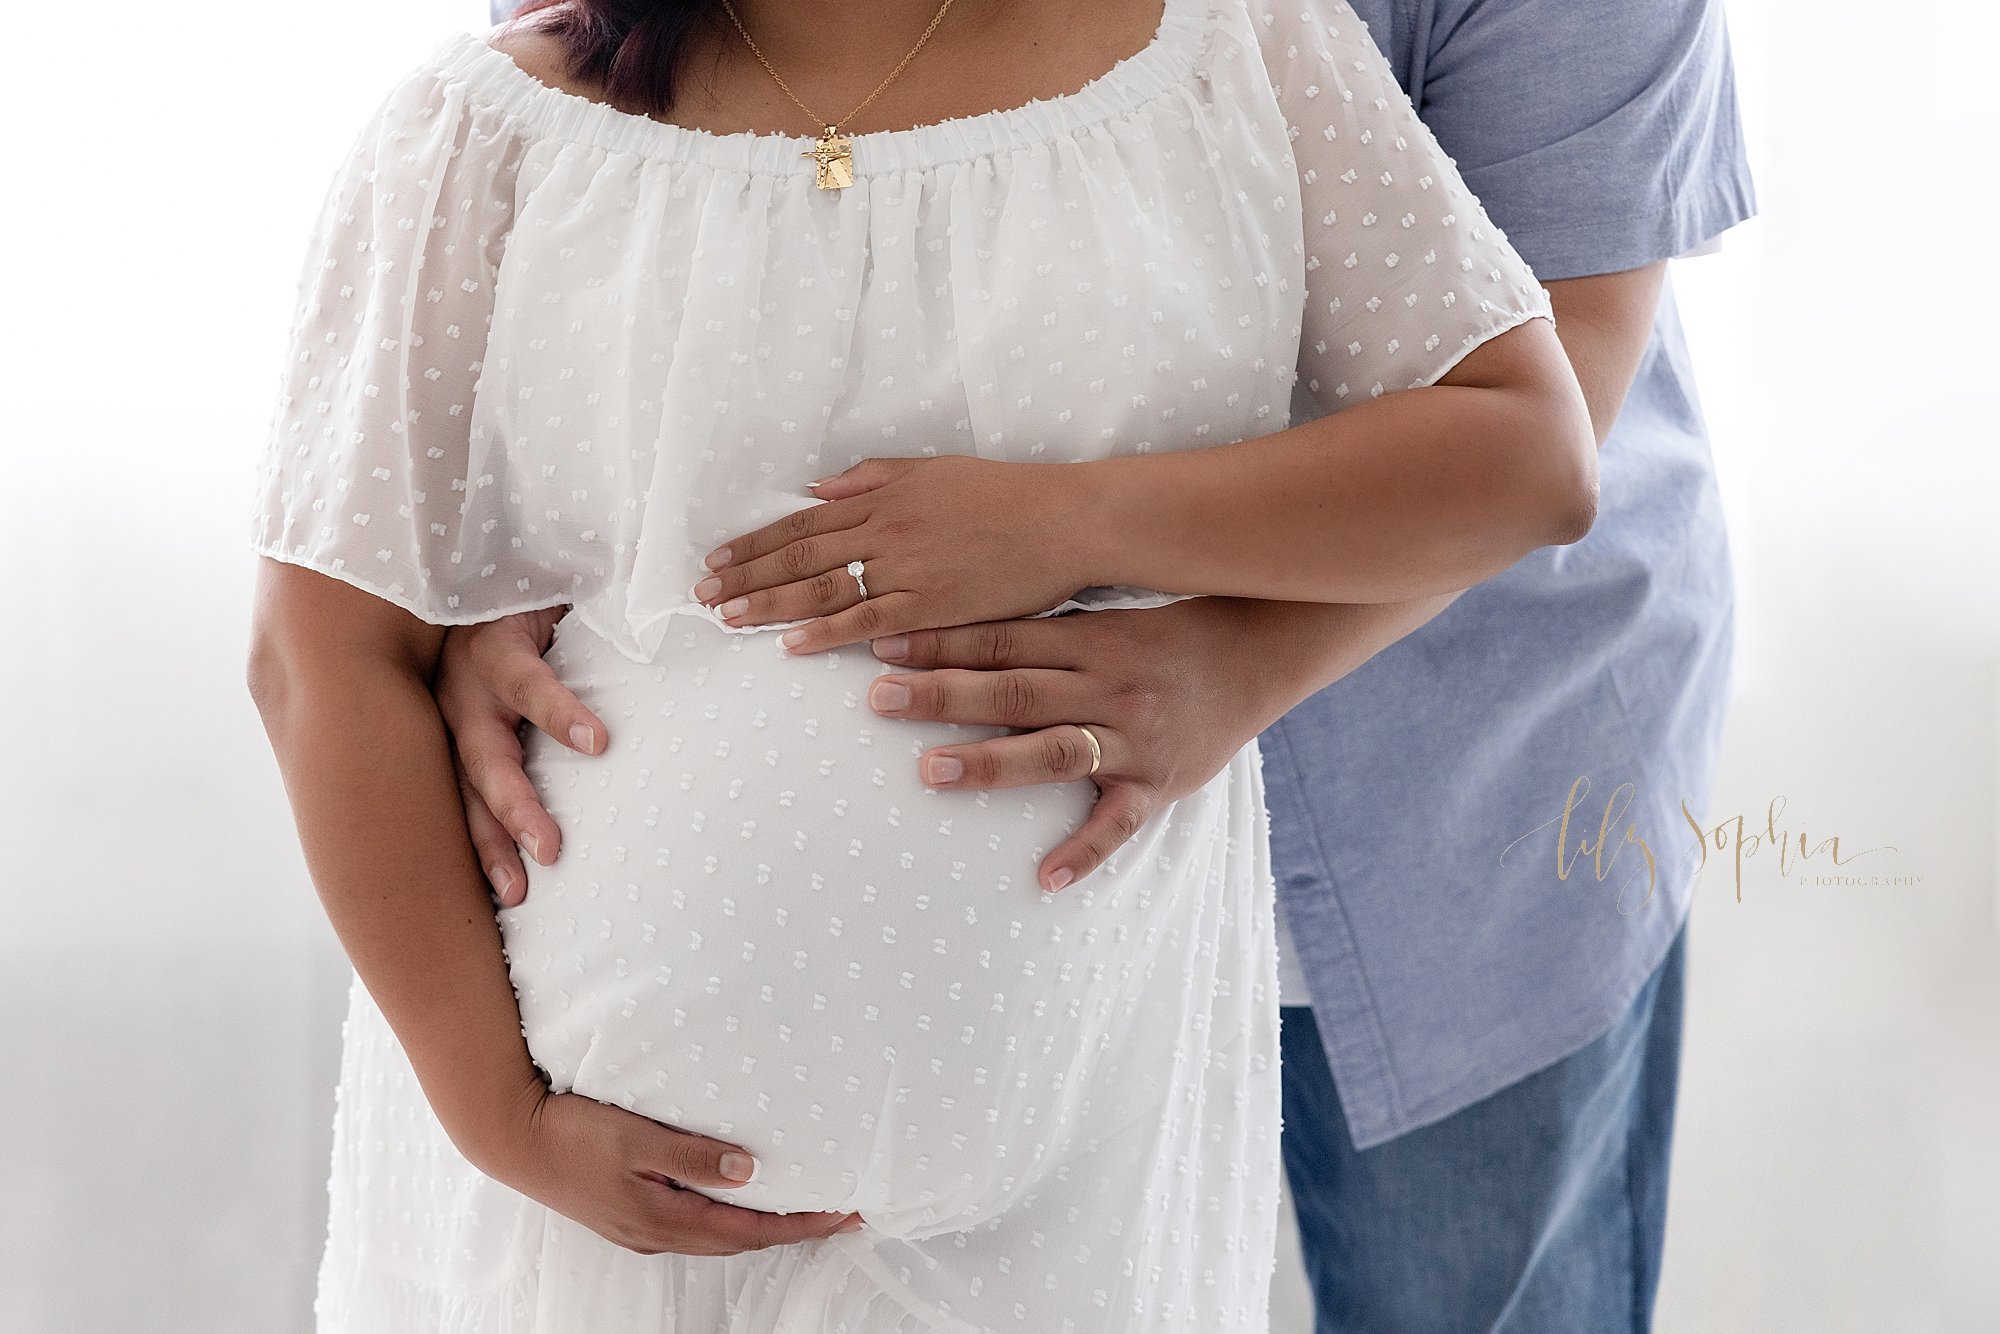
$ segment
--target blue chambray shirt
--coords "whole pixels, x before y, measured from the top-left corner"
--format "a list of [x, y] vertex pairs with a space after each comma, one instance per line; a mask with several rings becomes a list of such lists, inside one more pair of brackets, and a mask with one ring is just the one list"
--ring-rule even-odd
[[[1733, 602], [1723, 517], [1686, 347], [1669, 285], [1629, 396], [1601, 453], [1599, 518], [1583, 542], [1538, 550], [1274, 725], [1262, 738], [1281, 918], [1290, 935], [1291, 979], [1303, 977], [1356, 1147], [1366, 1148], [1452, 1113], [1571, 1053], [1604, 1031], [1655, 968], [1683, 921], [1691, 893], [1693, 833], [1680, 808], [1705, 813], [1728, 688]], [[1544, 282], [1629, 269], [1698, 249], [1756, 209], [1739, 131], [1724, 13], [1710, 0], [1604, 6], [1594, 0], [1351, 0], [1419, 111], [1493, 218]], [[1555, 825], [1514, 841], [1557, 817], [1579, 776], [1591, 784], [1568, 828], [1568, 848], [1597, 837], [1609, 797], [1634, 785], [1610, 829], [1615, 856], [1601, 881], [1589, 855], [1559, 877]], [[1621, 843], [1629, 828], [1658, 862], [1651, 893], [1641, 846]]]
[[[1600, 458], [1600, 516], [1584, 542], [1540, 551], [1460, 598], [1442, 616], [1296, 709], [1261, 738], [1288, 976], [1305, 982], [1355, 1142], [1362, 1149], [1449, 1114], [1571, 1053], [1603, 1031], [1653, 970], [1683, 919], [1692, 885], [1681, 799], [1699, 816], [1706, 804], [1727, 689], [1732, 606], [1728, 550], [1703, 424], [1669, 285], [1635, 382]], [[1544, 282], [1636, 267], [1695, 250], [1756, 210], [1740, 139], [1723, 12], [1710, 0], [1605, 6], [1593, 0], [1351, 0], [1418, 109], [1495, 221]], [[1552, 828], [1506, 846], [1556, 816], [1578, 776], [1593, 784], [1568, 839], [1595, 834], [1612, 789], [1636, 785], [1612, 835], [1631, 828], [1655, 850], [1659, 877], [1642, 908], [1620, 911], [1621, 883], [1627, 908], [1647, 892], [1638, 845], [1624, 846], [1601, 883], [1588, 857], [1559, 879]], [[509, 0], [491, 0], [494, 22], [513, 11]]]

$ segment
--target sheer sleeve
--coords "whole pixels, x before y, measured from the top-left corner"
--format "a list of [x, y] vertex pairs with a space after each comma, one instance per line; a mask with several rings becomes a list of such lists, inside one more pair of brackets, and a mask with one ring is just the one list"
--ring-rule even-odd
[[507, 456], [475, 410], [501, 255], [512, 225], [520, 147], [502, 119], [469, 107], [463, 88], [422, 67], [395, 84], [359, 135], [325, 196], [304, 266], [277, 407], [265, 443], [252, 518], [253, 548], [263, 554], [340, 578], [435, 624], [469, 622], [563, 601], [567, 589], [532, 557], [506, 471]]
[[1395, 79], [1385, 57], [1347, 0], [1250, 0], [1267, 69], [1289, 127], [1302, 204], [1307, 289], [1301, 334], [1298, 388], [1324, 413], [1393, 390], [1430, 385], [1482, 342], [1532, 317], [1554, 318], [1547, 292], [1483, 208]]

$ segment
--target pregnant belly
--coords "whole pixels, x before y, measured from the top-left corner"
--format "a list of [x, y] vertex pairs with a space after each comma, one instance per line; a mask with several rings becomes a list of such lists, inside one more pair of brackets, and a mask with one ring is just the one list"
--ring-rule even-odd
[[529, 773], [565, 834], [556, 864], [531, 868], [526, 902], [499, 915], [530, 1048], [555, 1085], [747, 1147], [760, 1161], [755, 1181], [716, 1196], [766, 1210], [858, 1209], [874, 1227], [910, 1237], [969, 1226], [1002, 1209], [1099, 1130], [1149, 1115], [1169, 1087], [1165, 1071], [1121, 1068], [1138, 1028], [1173, 1023], [1201, 951], [1211, 802], [1177, 803], [1181, 819], [1157, 818], [1125, 854], [1126, 869], [1047, 896], [1034, 879], [1040, 858], [1085, 818], [1096, 792], [1086, 783], [987, 793], [930, 791], [917, 778], [917, 756], [929, 746], [999, 734], [1001, 730], [883, 719], [866, 707], [866, 688], [884, 669], [864, 647], [793, 659], [768, 634], [732, 635], [692, 618], [650, 665], [630, 661], [570, 616], [548, 656], [558, 674], [611, 728], [609, 753], [587, 758], [533, 733], [526, 744]]

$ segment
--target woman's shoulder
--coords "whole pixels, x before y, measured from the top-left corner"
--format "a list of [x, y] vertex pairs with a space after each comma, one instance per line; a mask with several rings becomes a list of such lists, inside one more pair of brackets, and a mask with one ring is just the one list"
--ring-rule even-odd
[[603, 101], [603, 89], [574, 73], [570, 45], [549, 27], [530, 16], [505, 22], [484, 33], [480, 40], [488, 47], [506, 56], [522, 71], [538, 82], [564, 92], [598, 101]]
[[614, 114], [590, 79], [574, 72], [569, 45], [558, 32], [530, 17], [506, 21], [485, 31], [459, 29], [446, 36], [388, 85], [370, 128], [395, 140], [443, 134], [471, 119], [481, 124], [475, 140], [501, 153], [520, 141], [573, 133], [594, 117]]

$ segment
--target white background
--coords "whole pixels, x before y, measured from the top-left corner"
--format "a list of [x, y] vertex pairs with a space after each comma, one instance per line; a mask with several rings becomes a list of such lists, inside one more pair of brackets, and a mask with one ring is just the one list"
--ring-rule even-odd
[[[28, 5], [10, 11], [0, 369], [0, 555], [9, 634], [0, 665], [0, 1164], [0, 1328], [12, 1334], [287, 1334], [305, 1329], [318, 1248], [344, 965], [303, 875], [278, 779], [241, 681], [252, 558], [243, 521], [305, 236], [330, 170], [382, 90], [454, 26], [482, 26], [476, 0], [362, 0], [312, 8], [214, 0], [204, 6]], [[1857, 866], [1918, 879], [1905, 887], [1803, 888], [1762, 858], [1745, 871], [1743, 901], [1713, 872], [1699, 892], [1691, 945], [1691, 1008], [1660, 1329], [1678, 1334], [2000, 1330], [2000, 919], [1994, 827], [2000, 815], [2000, 456], [1988, 390], [1995, 318], [1990, 6], [1730, 3], [1762, 217], [1730, 233], [1720, 254], [1674, 264], [1732, 526], [1739, 586], [1737, 686], [1715, 811], [1758, 819], [1774, 795], [1812, 836], [1896, 847]], [[1306, 1329], [1297, 1274], [1279, 1274], [1279, 1334]]]

